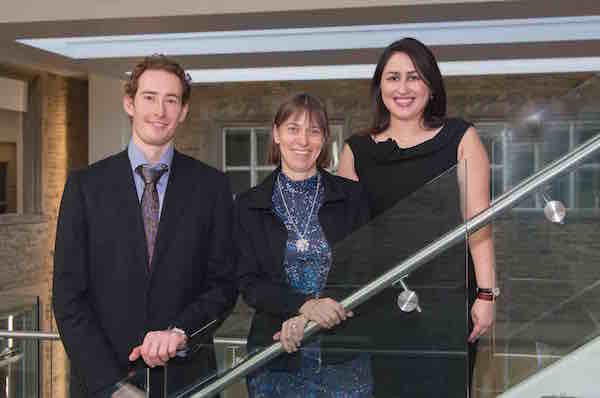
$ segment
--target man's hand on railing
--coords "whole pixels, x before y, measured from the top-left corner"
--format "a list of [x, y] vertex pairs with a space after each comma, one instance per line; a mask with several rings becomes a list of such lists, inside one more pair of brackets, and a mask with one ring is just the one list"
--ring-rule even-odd
[[176, 356], [177, 350], [185, 347], [187, 342], [187, 336], [173, 329], [168, 330], [148, 332], [145, 337], [142, 345], [133, 348], [129, 356], [130, 361], [135, 361], [141, 356], [146, 364], [150, 367], [163, 366], [172, 358]]

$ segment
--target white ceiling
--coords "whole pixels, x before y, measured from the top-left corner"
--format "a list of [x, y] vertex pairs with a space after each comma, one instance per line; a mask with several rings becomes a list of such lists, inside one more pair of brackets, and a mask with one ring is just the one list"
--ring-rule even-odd
[[[191, 15], [213, 15], [251, 13], [261, 13], [283, 11], [308, 11], [315, 10], [377, 7], [463, 3], [479, 3], [490, 0], [316, 0], [291, 1], [271, 0], [226, 0], [214, 1], [180, 0], [162, 1], [130, 0], [126, 1], [114, 0], [54, 0], [50, 1], [28, 0], [4, 2], [0, 16], [0, 23], [11, 23], [100, 19], [154, 17], [180, 16]], [[508, 0], [492, 0], [496, 2], [503, 2]]]
[[[33, 5], [34, 0], [22, 0], [17, 7], [14, 1], [0, 16], [0, 21], [19, 21], [0, 23], [0, 64], [12, 64], [47, 70], [62, 74], [83, 76], [94, 73], [122, 76], [140, 56], [158, 52], [172, 55], [197, 76], [223, 76], [230, 71], [237, 77], [247, 75], [249, 80], [265, 80], [258, 73], [277, 79], [342, 77], [348, 74], [363, 78], [372, 67], [381, 49], [394, 40], [407, 36], [417, 37], [432, 47], [445, 72], [453, 74], [508, 73], [536, 73], [552, 71], [596, 71], [600, 62], [600, 0], [569, 2], [561, 0], [497, 1], [355, 1], [331, 0], [292, 2], [257, 0], [252, 2], [224, 1], [220, 3], [191, 1], [153, 2], [106, 0], [59, 0]], [[306, 75], [305, 70], [320, 71]], [[40, 44], [51, 45], [43, 50]], [[221, 77], [221, 81], [234, 78]]]

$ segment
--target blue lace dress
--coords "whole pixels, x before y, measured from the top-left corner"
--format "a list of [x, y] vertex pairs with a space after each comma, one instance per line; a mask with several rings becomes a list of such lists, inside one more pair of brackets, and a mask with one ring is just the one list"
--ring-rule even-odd
[[[288, 236], [283, 264], [288, 283], [293, 290], [318, 297], [324, 287], [331, 264], [331, 251], [318, 220], [318, 212], [324, 200], [324, 188], [319, 174], [303, 181], [293, 181], [281, 172], [276, 180], [272, 197], [274, 211], [287, 228]], [[372, 397], [373, 387], [369, 355], [365, 353], [347, 362], [329, 365], [321, 363], [321, 348], [318, 340], [304, 345], [300, 348], [301, 362], [299, 369], [293, 371], [262, 369], [248, 376], [248, 389], [250, 398], [270, 398], [275, 397], [296, 398], [309, 398], [342, 397], [355, 398]], [[308, 249], [304, 251], [297, 250], [297, 242], [300, 238], [298, 231], [308, 242]], [[282, 198], [282, 194], [285, 198], [285, 204]]]

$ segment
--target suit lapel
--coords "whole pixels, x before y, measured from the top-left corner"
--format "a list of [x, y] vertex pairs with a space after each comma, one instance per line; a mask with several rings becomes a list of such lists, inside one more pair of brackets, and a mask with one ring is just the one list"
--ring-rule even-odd
[[118, 196], [118, 201], [115, 205], [119, 215], [114, 221], [115, 231], [130, 231], [125, 235], [131, 242], [131, 247], [133, 248], [136, 261], [136, 266], [139, 264], [143, 265], [143, 271], [147, 271], [148, 258], [146, 241], [142, 214], [134, 179], [130, 161], [126, 150], [116, 156], [117, 161], [115, 169], [111, 174], [111, 178], [113, 178], [116, 185], [115, 192], [121, 192], [122, 194]]
[[193, 180], [190, 175], [190, 169], [181, 155], [176, 150], [174, 154], [163, 204], [156, 239], [155, 249], [151, 268], [153, 273], [167, 249], [169, 244], [173, 239], [169, 238], [174, 235], [177, 228], [178, 219], [182, 215], [185, 208], [190, 203], [186, 200], [194, 186], [189, 183]]

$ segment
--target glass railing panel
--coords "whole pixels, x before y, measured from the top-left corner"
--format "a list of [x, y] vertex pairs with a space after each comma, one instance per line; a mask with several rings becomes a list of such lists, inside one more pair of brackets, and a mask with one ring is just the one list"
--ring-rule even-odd
[[[218, 373], [222, 374], [242, 363], [248, 355], [247, 346], [247, 338], [252, 318], [252, 312], [241, 299], [237, 308], [242, 310], [229, 317], [214, 335], [214, 342]], [[235, 398], [247, 396], [246, 379], [242, 378], [225, 390], [220, 393], [221, 398]]]
[[[345, 348], [355, 339], [355, 346], [370, 353], [373, 372], [375, 397], [395, 397], [405, 394], [435, 395], [441, 391], [453, 392], [458, 397], [467, 384], [468, 366], [466, 280], [466, 251], [464, 242], [449, 249], [439, 257], [409, 274], [404, 280], [409, 289], [417, 293], [422, 311], [405, 312], [399, 309], [397, 301], [403, 289], [400, 284], [390, 287], [357, 308], [355, 318], [345, 326], [346, 330], [339, 342], [331, 343], [340, 348]], [[462, 209], [466, 204], [461, 195], [459, 176], [465, 173], [463, 164], [443, 174], [400, 201], [365, 227], [345, 240], [334, 250], [335, 267], [329, 275], [327, 293], [337, 298], [342, 298], [379, 276], [463, 222]], [[436, 383], [428, 383], [432, 376], [436, 379]]]
[[[38, 397], [40, 376], [39, 367], [39, 351], [40, 347], [38, 341], [34, 340], [4, 337], [0, 337], [0, 395], [12, 398], [29, 397]], [[38, 331], [38, 323], [39, 303], [37, 297], [31, 296], [19, 296], [0, 294], [0, 330], [9, 331]]]
[[[251, 312], [244, 303], [240, 302], [231, 316], [211, 330], [206, 333], [203, 338], [193, 341], [191, 351], [184, 357], [171, 360], [168, 365], [167, 390], [167, 396], [171, 397], [180, 396], [191, 396], [198, 389], [213, 382], [252, 356], [247, 352], [247, 337], [252, 317]], [[226, 390], [221, 393], [221, 398], [247, 396], [245, 379], [240, 379]], [[258, 348], [253, 352], [259, 352]]]
[[104, 388], [89, 395], [95, 398], [135, 398], [156, 397], [161, 397], [165, 396], [164, 378], [165, 373], [163, 367], [151, 369], [141, 366], [131, 370], [127, 376], [117, 382], [109, 384]]
[[[482, 339], [477, 356], [473, 397], [511, 396], [511, 389], [535, 375], [539, 377], [548, 368], [568, 359], [570, 353], [584, 346], [600, 335], [600, 270], [597, 266], [600, 256], [598, 241], [598, 226], [600, 211], [586, 206], [578, 207], [582, 201], [568, 201], [589, 192], [589, 186], [573, 183], [579, 175], [588, 170], [590, 164], [588, 160], [575, 170], [556, 179], [536, 193], [532, 194], [521, 203], [533, 203], [542, 200], [542, 207], [516, 207], [493, 222], [498, 284], [502, 292], [497, 304], [497, 320], [492, 337]], [[563, 223], [551, 223], [546, 217], [543, 209], [549, 201], [561, 201], [567, 209]], [[568, 376], [553, 375], [562, 378], [562, 389], [543, 394], [525, 393], [530, 396], [584, 396], [577, 394], [582, 383], [570, 384]], [[594, 178], [599, 179], [598, 171], [594, 171]]]
[[[246, 337], [250, 326], [251, 314], [243, 302], [239, 302], [232, 315], [225, 320], [216, 320], [200, 328], [197, 334], [192, 336], [187, 349], [182, 351], [174, 358], [169, 361], [166, 367], [166, 376], [164, 376], [165, 396], [175, 396], [183, 394], [192, 386], [208, 384], [237, 365], [247, 356], [246, 347]], [[157, 376], [160, 380], [160, 375], [151, 373], [150, 383], [152, 384]], [[237, 389], [245, 389], [245, 385], [240, 384]], [[227, 396], [222, 394], [222, 398]]]
[[[50, 396], [65, 397], [71, 396], [71, 374], [70, 363], [57, 333], [53, 331], [41, 330], [39, 326], [40, 308], [38, 298], [0, 294], [0, 397], [18, 398]], [[238, 326], [231, 323], [211, 322], [194, 335], [187, 350], [180, 351], [177, 357], [169, 361], [166, 367], [157, 367], [149, 369], [141, 359], [131, 364], [127, 376], [120, 380], [109, 383], [98, 391], [88, 392], [94, 398], [139, 398], [149, 396], [155, 398], [167, 396], [169, 388], [181, 388], [199, 380], [211, 380], [216, 376], [215, 355], [216, 351], [212, 341], [212, 336], [216, 327], [222, 326], [225, 331], [234, 332], [236, 327], [247, 331], [248, 316], [245, 316], [246, 326]], [[188, 366], [199, 358], [201, 366]]]
[[[398, 295], [404, 291], [399, 282], [390, 288], [391, 280], [374, 295], [353, 309], [354, 316], [331, 330], [319, 332], [306, 339], [297, 353], [273, 355], [272, 338], [262, 344], [242, 346], [249, 331], [239, 329], [229, 335], [222, 333], [214, 340], [229, 347], [223, 357], [232, 368], [223, 367], [211, 377], [205, 374], [185, 390], [170, 390], [171, 396], [208, 396], [217, 392], [213, 388], [224, 380], [232, 380], [221, 394], [231, 398], [254, 396], [332, 396], [336, 394], [361, 397], [440, 396], [467, 396], [470, 362], [468, 337], [468, 292], [466, 232], [461, 226], [466, 202], [461, 194], [461, 185], [466, 173], [464, 165], [450, 170], [408, 196], [336, 245], [332, 251], [332, 264], [325, 287], [320, 296], [342, 300], [392, 269], [449, 231], [458, 230], [459, 240], [439, 257], [429, 261], [417, 269], [408, 268], [394, 276], [397, 282], [403, 275], [405, 286], [418, 294], [420, 311], [403, 312], [398, 305]], [[247, 375], [247, 365], [268, 358]]]

